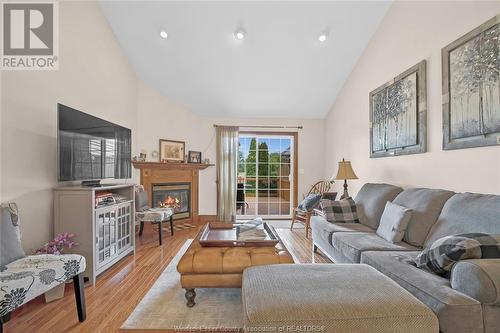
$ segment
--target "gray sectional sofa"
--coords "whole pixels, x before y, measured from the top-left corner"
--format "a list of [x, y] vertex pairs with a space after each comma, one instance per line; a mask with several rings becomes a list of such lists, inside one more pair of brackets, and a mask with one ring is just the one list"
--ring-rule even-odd
[[[421, 188], [405, 189], [387, 184], [365, 184], [355, 198], [360, 223], [330, 223], [321, 216], [313, 216], [311, 220], [314, 252], [319, 249], [336, 263], [361, 263], [370, 265], [392, 279], [432, 309], [439, 319], [440, 330], [444, 332], [500, 332], [500, 259], [486, 259], [464, 260], [455, 265], [449, 279], [427, 272], [408, 263], [408, 259], [416, 257], [425, 246], [444, 236], [472, 232], [480, 232], [492, 234], [500, 234], [500, 195], [491, 195], [467, 193], [455, 193], [451, 191]], [[402, 243], [394, 244], [386, 241], [375, 233], [387, 200], [414, 210]]]

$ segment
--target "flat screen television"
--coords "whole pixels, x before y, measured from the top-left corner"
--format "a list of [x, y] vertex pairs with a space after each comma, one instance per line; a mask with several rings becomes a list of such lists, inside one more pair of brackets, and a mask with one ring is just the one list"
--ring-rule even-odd
[[91, 181], [87, 184], [96, 184], [98, 180], [110, 178], [119, 179], [131, 178], [131, 130], [99, 118], [71, 108], [62, 104], [58, 104], [58, 181]]

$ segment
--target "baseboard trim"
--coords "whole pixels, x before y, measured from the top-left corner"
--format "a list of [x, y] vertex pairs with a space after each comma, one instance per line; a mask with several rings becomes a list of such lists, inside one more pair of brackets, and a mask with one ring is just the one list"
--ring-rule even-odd
[[215, 215], [199, 215], [198, 217], [198, 221], [200, 224], [204, 224], [210, 222], [217, 222], [217, 216]]

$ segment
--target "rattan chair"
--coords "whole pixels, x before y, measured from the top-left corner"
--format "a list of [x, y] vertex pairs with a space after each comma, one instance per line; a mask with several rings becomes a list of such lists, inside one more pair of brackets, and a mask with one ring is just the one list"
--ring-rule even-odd
[[[306, 233], [306, 238], [308, 238], [309, 231], [310, 225], [310, 219], [313, 213], [313, 210], [309, 211], [303, 210], [297, 207], [293, 209], [292, 217], [291, 230], [293, 229], [293, 226], [296, 221], [303, 223], [305, 225]], [[319, 181], [313, 185], [307, 194], [302, 197], [304, 198], [310, 194], [316, 193], [322, 195], [330, 190], [331, 186], [331, 182], [327, 181]]]

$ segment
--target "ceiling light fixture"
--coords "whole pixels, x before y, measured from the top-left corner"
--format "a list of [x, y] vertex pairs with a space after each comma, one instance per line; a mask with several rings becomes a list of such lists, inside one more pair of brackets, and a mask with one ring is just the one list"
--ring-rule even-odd
[[164, 39], [167, 39], [168, 38], [168, 34], [165, 30], [161, 30], [160, 33], [160, 37]]
[[325, 42], [327, 40], [328, 36], [326, 32], [321, 33], [318, 37], [318, 41], [321, 42]]
[[239, 29], [235, 31], [234, 36], [237, 40], [243, 40], [245, 38], [246, 34], [244, 30], [240, 29]]

